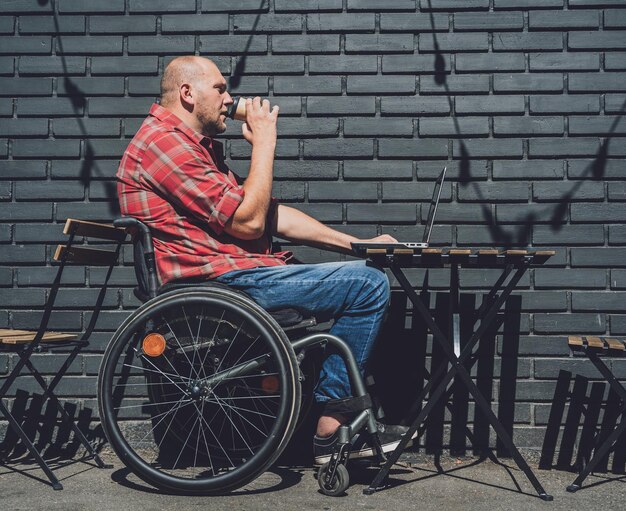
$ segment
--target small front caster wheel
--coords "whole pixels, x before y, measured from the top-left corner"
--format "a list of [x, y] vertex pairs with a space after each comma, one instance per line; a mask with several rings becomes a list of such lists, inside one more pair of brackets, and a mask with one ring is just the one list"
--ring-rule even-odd
[[326, 463], [320, 467], [318, 475], [318, 483], [322, 493], [328, 496], [337, 496], [343, 494], [347, 489], [349, 485], [349, 474], [345, 465], [341, 464], [338, 465], [333, 480], [326, 482], [326, 476], [330, 468], [330, 463]]

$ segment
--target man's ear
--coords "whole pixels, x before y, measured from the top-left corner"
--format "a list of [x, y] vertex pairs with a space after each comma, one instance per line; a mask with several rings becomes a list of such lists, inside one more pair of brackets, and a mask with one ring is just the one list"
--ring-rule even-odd
[[179, 89], [179, 93], [181, 101], [184, 105], [191, 107], [195, 104], [195, 100], [191, 85], [186, 83], [182, 83]]

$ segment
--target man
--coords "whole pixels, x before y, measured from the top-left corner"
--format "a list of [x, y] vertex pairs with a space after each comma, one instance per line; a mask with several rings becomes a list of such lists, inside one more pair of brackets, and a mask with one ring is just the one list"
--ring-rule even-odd
[[[389, 298], [389, 283], [383, 271], [362, 261], [320, 264], [289, 264], [290, 252], [271, 253], [272, 234], [290, 241], [347, 252], [356, 238], [332, 229], [296, 209], [280, 204], [271, 197], [273, 164], [277, 137], [278, 108], [257, 97], [246, 101], [246, 120], [242, 126], [243, 137], [252, 147], [248, 178], [244, 182], [230, 171], [223, 159], [221, 144], [212, 138], [225, 131], [227, 107], [233, 103], [221, 73], [211, 60], [195, 56], [174, 58], [162, 74], [160, 103], [155, 105], [124, 153], [117, 176], [120, 208], [123, 215], [135, 217], [148, 225], [153, 235], [157, 266], [162, 282], [186, 278], [213, 279], [245, 292], [261, 306], [269, 310], [290, 307], [335, 318], [331, 333], [340, 337], [350, 345], [359, 366], [363, 369], [380, 328]], [[314, 443], [317, 463], [326, 461], [337, 439], [336, 430], [356, 410], [345, 365], [338, 355], [331, 355], [325, 360], [315, 398], [325, 407], [318, 422]], [[380, 437], [387, 451], [397, 445], [402, 430], [388, 428]], [[392, 237], [383, 234], [371, 241], [395, 241]], [[369, 454], [368, 446], [361, 445], [360, 454]]]

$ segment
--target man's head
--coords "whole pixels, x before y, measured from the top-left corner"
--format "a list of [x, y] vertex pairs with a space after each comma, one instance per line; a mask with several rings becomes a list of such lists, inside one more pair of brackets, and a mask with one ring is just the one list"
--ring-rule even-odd
[[174, 113], [190, 127], [206, 136], [212, 137], [225, 131], [226, 127], [225, 122], [227, 107], [234, 102], [226, 89], [226, 81], [217, 67], [212, 61], [206, 58], [194, 56], [183, 56], [172, 60], [165, 69], [161, 82], [161, 105]]

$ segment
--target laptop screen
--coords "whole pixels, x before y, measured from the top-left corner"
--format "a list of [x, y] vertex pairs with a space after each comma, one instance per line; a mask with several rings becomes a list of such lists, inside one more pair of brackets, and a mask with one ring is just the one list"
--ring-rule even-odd
[[437, 180], [436, 181], [434, 190], [427, 219], [422, 241], [425, 243], [429, 243], [430, 238], [434, 221], [435, 214], [437, 209], [441, 193], [447, 167], [444, 167]]

